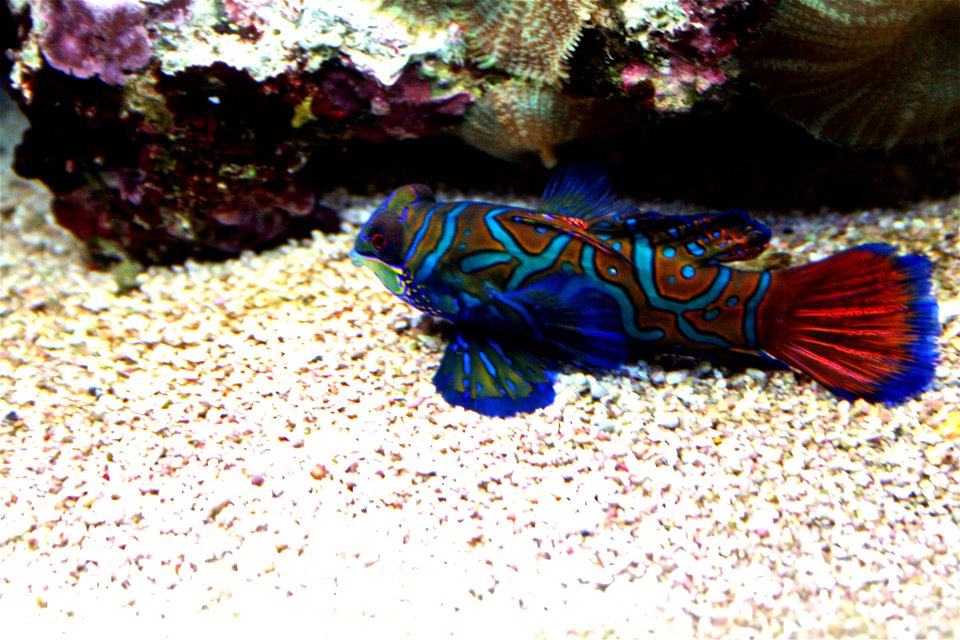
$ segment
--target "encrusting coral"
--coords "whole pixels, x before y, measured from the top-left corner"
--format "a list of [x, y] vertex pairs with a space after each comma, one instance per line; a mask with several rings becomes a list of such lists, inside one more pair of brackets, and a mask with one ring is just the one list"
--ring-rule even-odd
[[839, 143], [869, 147], [890, 147], [903, 143], [941, 142], [960, 133], [960, 0], [784, 0], [746, 60], [752, 76], [759, 82], [772, 107], [819, 136]]
[[42, 41], [43, 54], [52, 65], [80, 78], [88, 78], [98, 75], [108, 84], [121, 85], [125, 78], [124, 71], [137, 71], [146, 66], [152, 55], [147, 31], [144, 25], [144, 9], [140, 2], [88, 2], [84, 0], [45, 0], [40, 6], [40, 14], [47, 24]]
[[476, 0], [459, 7], [469, 52], [478, 60], [481, 67], [497, 67], [517, 77], [547, 84], [557, 84], [567, 77], [566, 60], [577, 45], [585, 23], [596, 4], [595, 0]]

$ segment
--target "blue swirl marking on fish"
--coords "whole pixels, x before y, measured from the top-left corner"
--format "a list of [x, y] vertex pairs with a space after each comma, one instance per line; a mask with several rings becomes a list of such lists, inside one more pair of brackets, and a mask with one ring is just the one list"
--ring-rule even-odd
[[652, 349], [750, 358], [753, 365], [779, 362], [805, 373], [841, 397], [897, 403], [920, 392], [932, 381], [937, 355], [937, 303], [931, 293], [929, 260], [919, 255], [899, 256], [885, 244], [855, 247], [822, 261], [779, 271], [738, 270], [726, 263], [757, 257], [768, 245], [771, 230], [742, 211], [670, 216], [640, 209], [614, 195], [601, 168], [587, 164], [562, 169], [553, 176], [536, 209], [476, 202], [439, 203], [424, 184], [400, 187], [376, 209], [360, 231], [352, 255], [357, 263], [369, 266], [389, 289], [420, 310], [451, 321], [456, 332], [433, 379], [445, 401], [492, 416], [506, 416], [542, 408], [554, 400], [554, 375], [561, 367], [612, 368], [623, 364], [631, 352]]

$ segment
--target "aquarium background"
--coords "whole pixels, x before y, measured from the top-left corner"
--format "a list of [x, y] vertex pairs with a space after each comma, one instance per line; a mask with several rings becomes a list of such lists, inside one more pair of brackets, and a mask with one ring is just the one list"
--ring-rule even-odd
[[[541, 53], [546, 66], [514, 68], [495, 33], [486, 41], [454, 31], [441, 1], [398, 3], [420, 19], [389, 17], [397, 31], [377, 32], [381, 48], [352, 41], [345, 26], [322, 52], [350, 51], [353, 67], [272, 56], [294, 33], [303, 52], [322, 46], [301, 27], [333, 4], [227, 2], [228, 14], [198, 10], [214, 3], [117, 3], [66, 1], [5, 4], [4, 47], [22, 52], [7, 61], [12, 92], [0, 98], [0, 610], [5, 629], [67, 631], [85, 623], [161, 637], [209, 628], [268, 632], [288, 626], [319, 636], [446, 637], [951, 637], [960, 622], [960, 285], [958, 145], [950, 133], [923, 142], [842, 140], [769, 106], [772, 98], [740, 72], [739, 48], [774, 18], [766, 2], [557, 2], [577, 16], [589, 13], [572, 48]], [[607, 372], [562, 371], [554, 404], [526, 415], [494, 419], [447, 405], [431, 383], [447, 340], [444, 326], [402, 302], [347, 257], [360, 226], [397, 185], [424, 182], [442, 199], [470, 199], [534, 207], [551, 165], [588, 158], [604, 161], [617, 188], [645, 208], [675, 214], [740, 207], [772, 227], [773, 238], [757, 269], [802, 264], [862, 243], [881, 242], [930, 257], [942, 331], [938, 371], [929, 391], [898, 406], [840, 400], [801, 374], [657, 355]], [[65, 47], [60, 7], [90, 38]], [[215, 22], [217, 38], [238, 44], [228, 55], [195, 35]], [[432, 52], [433, 75], [393, 63]], [[477, 107], [509, 121], [474, 119], [478, 134], [462, 122]], [[581, 114], [575, 131], [557, 125], [557, 114]], [[106, 24], [124, 36], [100, 46]], [[381, 16], [381, 3], [359, 2], [365, 14]], [[271, 19], [302, 26], [274, 34]], [[541, 129], [517, 129], [533, 113]], [[301, 62], [311, 69], [306, 76], [286, 73]], [[477, 3], [495, 14], [510, 3]]]

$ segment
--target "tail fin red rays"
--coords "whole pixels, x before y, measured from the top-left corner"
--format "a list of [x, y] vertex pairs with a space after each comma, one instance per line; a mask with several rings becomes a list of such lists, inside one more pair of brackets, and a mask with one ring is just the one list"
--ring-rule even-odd
[[936, 365], [937, 337], [939, 333], [937, 301], [931, 293], [929, 260], [919, 255], [896, 256], [891, 246], [871, 244], [857, 247], [818, 262], [773, 273], [770, 289], [759, 308], [758, 335], [761, 348], [772, 356], [807, 374], [841, 397], [898, 403], [923, 390], [932, 380]]

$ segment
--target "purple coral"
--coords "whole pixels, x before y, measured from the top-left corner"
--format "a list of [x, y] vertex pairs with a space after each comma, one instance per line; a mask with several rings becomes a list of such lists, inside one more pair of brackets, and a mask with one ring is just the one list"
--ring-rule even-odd
[[126, 72], [139, 70], [146, 66], [151, 57], [150, 43], [144, 23], [144, 13], [140, 3], [123, 0], [46, 0], [41, 6], [41, 15], [47, 25], [41, 40], [41, 49], [47, 61], [52, 67], [84, 79], [99, 75], [105, 82], [115, 85], [123, 84]]
[[312, 116], [316, 120], [327, 123], [353, 122], [352, 136], [378, 143], [391, 138], [404, 139], [421, 137], [437, 133], [455, 124], [471, 102], [471, 96], [465, 92], [442, 96], [433, 95], [430, 82], [420, 74], [420, 65], [414, 64], [407, 67], [392, 85], [384, 86], [375, 78], [365, 75], [353, 67], [343, 66], [330, 67], [304, 82], [294, 79], [293, 83], [303, 85], [295, 89], [288, 87], [280, 90], [302, 100], [309, 95]]

